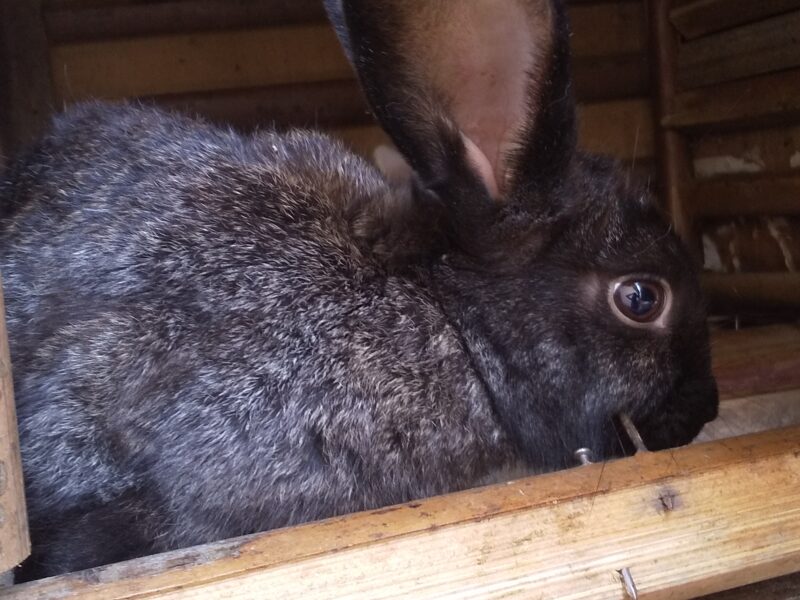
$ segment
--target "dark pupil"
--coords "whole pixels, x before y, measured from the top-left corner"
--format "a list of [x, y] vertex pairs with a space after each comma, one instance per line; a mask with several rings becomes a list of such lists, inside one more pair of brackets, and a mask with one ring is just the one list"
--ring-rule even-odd
[[624, 293], [625, 303], [632, 314], [640, 317], [646, 315], [655, 308], [658, 300], [655, 290], [650, 286], [641, 282], [635, 281], [629, 283], [624, 287], [628, 288]]

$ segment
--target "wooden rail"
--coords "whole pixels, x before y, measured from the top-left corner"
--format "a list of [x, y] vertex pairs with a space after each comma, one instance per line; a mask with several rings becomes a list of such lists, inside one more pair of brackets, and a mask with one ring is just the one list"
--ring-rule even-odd
[[7, 600], [79, 598], [84, 600], [226, 598], [384, 598], [478, 597], [499, 598], [627, 598], [618, 571], [628, 568], [641, 597], [657, 600], [689, 598], [791, 573], [800, 563], [800, 428], [790, 428], [713, 443], [701, 444], [522, 480], [179, 551], [13, 587], [6, 595]]

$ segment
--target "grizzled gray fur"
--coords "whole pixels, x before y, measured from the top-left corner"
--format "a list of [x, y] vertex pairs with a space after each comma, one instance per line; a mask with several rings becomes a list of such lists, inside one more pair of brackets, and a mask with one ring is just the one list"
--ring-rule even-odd
[[[555, 2], [544, 17], [553, 34], [513, 155], [506, 159], [501, 201], [491, 198], [446, 103], [418, 80], [396, 40], [408, 25], [407, 2], [366, 0], [328, 6], [349, 36], [345, 42], [374, 111], [417, 173], [406, 190], [390, 186], [375, 168], [323, 135], [306, 132], [240, 134], [149, 107], [93, 103], [76, 106], [55, 119], [49, 132], [0, 178], [0, 267], [4, 282], [34, 554], [20, 576], [32, 578], [461, 489], [516, 461], [538, 471], [569, 466], [574, 449], [590, 445], [601, 458], [631, 450], [614, 425], [621, 410], [633, 417], [652, 449], [688, 442], [716, 412], [716, 390], [710, 372], [703, 305], [693, 264], [649, 198], [628, 186], [611, 164], [576, 152], [563, 5]], [[606, 291], [608, 280], [630, 274], [669, 282], [672, 305], [662, 329], [630, 326], [612, 313]], [[514, 6], [544, 5], [539, 1], [508, 0]]]

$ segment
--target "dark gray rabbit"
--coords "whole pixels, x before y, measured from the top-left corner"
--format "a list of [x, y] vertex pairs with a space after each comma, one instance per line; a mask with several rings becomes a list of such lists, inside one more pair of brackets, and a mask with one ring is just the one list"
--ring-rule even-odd
[[705, 316], [694, 265], [649, 197], [628, 185], [609, 162], [575, 151], [575, 114], [568, 65], [568, 30], [563, 3], [530, 0], [439, 2], [420, 0], [348, 0], [328, 6], [374, 112], [415, 171], [410, 186], [393, 188], [376, 169], [323, 135], [305, 132], [245, 136], [155, 109], [125, 105], [83, 104], [56, 118], [48, 135], [6, 171], [1, 184], [0, 266], [4, 279], [34, 553], [21, 576], [32, 578], [456, 490], [516, 461], [535, 471], [570, 466], [575, 448], [589, 446], [600, 457], [621, 456], [628, 442], [617, 435], [617, 415], [629, 413], [651, 450], [686, 443], [717, 413], [716, 388], [711, 374]]

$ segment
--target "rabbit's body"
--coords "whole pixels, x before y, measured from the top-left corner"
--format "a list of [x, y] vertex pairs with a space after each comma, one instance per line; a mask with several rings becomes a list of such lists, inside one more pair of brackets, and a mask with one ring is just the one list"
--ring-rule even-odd
[[0, 246], [15, 372], [30, 516], [35, 532], [64, 543], [47, 552], [49, 566], [76, 564], [68, 548], [108, 544], [97, 532], [115, 534], [132, 521], [143, 530], [141, 551], [163, 550], [430, 495], [465, 486], [508, 455], [507, 443], [458, 335], [420, 276], [392, 274], [353, 237], [347, 203], [328, 192], [347, 189], [347, 198], [386, 199], [386, 184], [362, 161], [323, 136], [299, 133], [282, 138], [268, 132], [248, 139], [153, 110], [89, 105], [62, 117], [28, 163], [2, 190], [5, 207], [13, 197], [18, 204], [3, 228]]
[[[495, 0], [443, 3], [421, 0], [327, 0], [329, 10], [377, 117], [413, 168], [413, 179], [392, 187], [376, 169], [324, 136], [309, 133], [240, 135], [155, 109], [91, 104], [72, 108], [0, 181], [0, 269], [3, 275], [34, 551], [23, 577], [35, 577], [459, 489], [474, 484], [496, 469], [520, 462], [533, 471], [569, 466], [576, 448], [588, 446], [600, 459], [621, 454], [630, 446], [614, 426], [622, 411], [634, 420], [651, 450], [688, 442], [717, 411], [704, 312], [695, 266], [649, 197], [628, 185], [610, 163], [576, 152], [564, 6], [548, 0], [506, 0], [500, 12]], [[461, 55], [471, 32], [485, 29], [476, 49]], [[459, 83], [467, 82], [467, 99], [459, 97]], [[499, 34], [509, 43], [492, 45]]]

